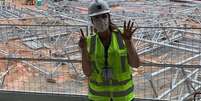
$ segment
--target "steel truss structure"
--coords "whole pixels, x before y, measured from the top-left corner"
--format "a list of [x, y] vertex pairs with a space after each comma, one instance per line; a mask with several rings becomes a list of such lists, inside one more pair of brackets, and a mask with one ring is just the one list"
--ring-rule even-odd
[[[88, 17], [85, 11], [89, 3], [88, 1], [81, 0], [83, 1], [66, 1], [56, 2], [48, 1], [48, 10], [42, 10], [39, 8], [35, 10], [28, 8], [17, 8], [17, 6], [10, 3], [4, 2], [0, 2], [0, 16], [1, 20], [0, 31], [0, 62], [4, 68], [0, 70], [0, 77], [1, 89], [6, 90], [38, 91], [45, 92], [83, 94], [87, 94], [87, 86], [85, 80], [86, 78], [82, 72], [80, 61], [81, 57], [80, 50], [77, 44], [79, 39], [79, 28], [84, 29], [86, 35], [91, 35], [91, 25]], [[140, 57], [144, 62], [139, 69], [133, 69], [134, 73], [135, 91], [137, 97], [156, 99], [163, 99], [175, 101], [181, 101], [190, 99], [192, 94], [200, 91], [201, 83], [201, 77], [200, 73], [201, 61], [200, 45], [201, 41], [201, 8], [200, 4], [194, 3], [178, 3], [170, 2], [167, 0], [158, 0], [139, 2], [133, 2], [127, 1], [119, 3], [118, 7], [112, 9], [111, 19], [120, 27], [122, 27], [124, 21], [133, 20], [138, 29], [133, 36], [133, 41], [135, 42], [135, 46]], [[27, 81], [23, 81], [23, 85], [30, 85], [28, 86], [22, 86], [21, 81], [17, 81], [19, 87], [12, 88], [8, 83], [8, 79], [18, 68], [25, 69], [25, 72], [32, 72], [32, 74], [37, 75]], [[45, 83], [46, 79], [51, 79], [53, 78], [59, 81], [56, 84], [51, 84]], [[69, 76], [74, 79], [67, 80], [66, 76]], [[116, 6], [116, 3], [111, 1], [110, 4], [112, 8], [113, 2]], [[62, 82], [58, 78], [63, 77]], [[12, 82], [14, 86], [17, 82]], [[44, 84], [47, 89], [43, 89]]]

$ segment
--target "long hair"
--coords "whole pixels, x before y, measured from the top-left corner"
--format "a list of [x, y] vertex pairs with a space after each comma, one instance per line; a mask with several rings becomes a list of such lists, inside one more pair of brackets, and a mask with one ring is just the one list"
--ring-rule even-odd
[[118, 29], [118, 27], [113, 23], [111, 19], [111, 16], [108, 12], [109, 20], [109, 29], [112, 31], [116, 29]]

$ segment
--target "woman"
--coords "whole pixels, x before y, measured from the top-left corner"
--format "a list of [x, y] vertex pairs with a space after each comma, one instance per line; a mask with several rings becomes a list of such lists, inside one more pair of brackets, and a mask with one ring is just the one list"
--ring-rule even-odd
[[84, 74], [88, 77], [89, 82], [88, 87], [89, 85], [89, 90], [88, 97], [90, 101], [134, 101], [134, 97], [133, 90], [134, 86], [132, 78], [132, 67], [139, 67], [139, 58], [133, 45], [132, 40], [132, 34], [135, 32], [136, 28], [133, 29], [134, 23], [130, 21], [128, 23], [124, 22], [124, 28], [122, 32], [111, 22], [110, 15], [110, 11], [108, 6], [106, 2], [99, 0], [97, 0], [91, 4], [89, 8], [89, 16], [91, 17], [91, 21], [93, 25], [95, 34], [87, 37], [84, 36], [82, 29], [81, 30], [81, 37], [79, 43], [82, 53], [82, 66]]

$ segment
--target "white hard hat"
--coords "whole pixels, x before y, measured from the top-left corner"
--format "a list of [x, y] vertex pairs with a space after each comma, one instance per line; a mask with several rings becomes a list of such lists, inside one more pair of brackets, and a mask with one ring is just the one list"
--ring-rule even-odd
[[91, 3], [88, 9], [88, 13], [90, 17], [103, 14], [111, 12], [110, 11], [109, 5], [104, 1], [102, 0], [95, 0], [95, 1]]

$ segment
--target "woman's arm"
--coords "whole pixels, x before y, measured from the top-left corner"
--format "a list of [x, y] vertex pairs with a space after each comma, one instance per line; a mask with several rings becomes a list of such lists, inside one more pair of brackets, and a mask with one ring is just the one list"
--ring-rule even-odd
[[90, 76], [91, 72], [91, 64], [89, 54], [87, 50], [87, 48], [83, 48], [81, 49], [82, 55], [82, 68], [84, 73], [88, 78]]
[[82, 56], [82, 66], [83, 72], [88, 78], [90, 76], [91, 72], [91, 66], [89, 54], [87, 50], [87, 46], [86, 39], [85, 37], [82, 29], [80, 29], [81, 35], [79, 42], [79, 46], [81, 50]]
[[125, 40], [125, 43], [127, 47], [128, 51], [128, 63], [133, 67], [138, 68], [140, 64], [140, 60], [138, 55], [133, 44], [132, 38], [131, 40]]
[[134, 22], [130, 22], [132, 21], [130, 19], [127, 25], [125, 20], [124, 23], [124, 29], [122, 34], [123, 40], [124, 40], [128, 50], [128, 63], [133, 67], [134, 67], [138, 68], [140, 64], [140, 61], [137, 53], [133, 44], [132, 38], [133, 34], [137, 29], [138, 28], [134, 28]]

